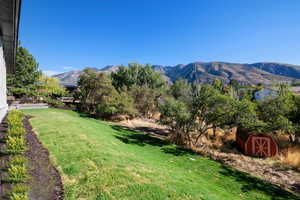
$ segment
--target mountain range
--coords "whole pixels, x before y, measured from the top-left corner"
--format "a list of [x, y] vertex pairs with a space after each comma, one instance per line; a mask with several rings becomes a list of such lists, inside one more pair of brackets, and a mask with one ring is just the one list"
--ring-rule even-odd
[[[194, 83], [206, 83], [211, 81], [217, 78], [225, 82], [228, 82], [233, 79], [245, 84], [257, 84], [261, 83], [267, 85], [271, 84], [275, 82], [289, 82], [295, 79], [300, 79], [300, 66], [296, 65], [278, 63], [270, 62], [262, 62], [250, 64], [246, 64], [222, 62], [194, 62], [187, 65], [180, 64], [173, 66], [154, 65], [151, 67], [155, 70], [161, 72], [165, 76], [172, 82], [178, 79], [182, 78]], [[63, 85], [76, 85], [82, 70], [75, 70], [73, 71], [67, 72], [59, 74], [52, 76], [58, 78]], [[118, 70], [118, 66], [109, 65], [101, 69], [95, 68], [90, 68], [98, 72], [105, 72], [110, 73]]]

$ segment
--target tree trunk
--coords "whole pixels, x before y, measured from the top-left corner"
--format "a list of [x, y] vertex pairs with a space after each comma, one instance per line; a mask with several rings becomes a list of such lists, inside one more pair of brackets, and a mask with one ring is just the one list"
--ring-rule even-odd
[[289, 140], [292, 145], [294, 145], [296, 142], [296, 135], [295, 134], [291, 134], [290, 132], [289, 136]]
[[214, 125], [212, 129], [213, 131], [213, 140], [217, 139], [216, 138], [216, 131], [217, 127], [215, 126]]

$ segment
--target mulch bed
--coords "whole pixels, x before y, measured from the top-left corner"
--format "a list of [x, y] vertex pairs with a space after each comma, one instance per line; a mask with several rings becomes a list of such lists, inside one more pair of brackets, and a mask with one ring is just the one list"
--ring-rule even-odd
[[[28, 170], [30, 178], [28, 182], [30, 188], [29, 195], [30, 200], [62, 200], [64, 192], [63, 187], [62, 181], [58, 171], [51, 163], [49, 159], [49, 153], [47, 149], [43, 147], [41, 143], [38, 139], [36, 135], [32, 130], [32, 126], [29, 122], [29, 117], [26, 117], [23, 122], [26, 130], [26, 134], [25, 137], [28, 149], [25, 153], [25, 157], [29, 160]], [[0, 125], [0, 199], [8, 199], [9, 194], [11, 190], [12, 186], [11, 182], [7, 182], [7, 166], [9, 159], [9, 154], [3, 153], [6, 149], [5, 140], [6, 133], [8, 128], [7, 124], [4, 120]]]
[[51, 163], [49, 159], [49, 152], [42, 144], [38, 139], [35, 133], [33, 132], [32, 127], [29, 121], [29, 117], [27, 116], [24, 121], [24, 125], [26, 130], [26, 141], [29, 148], [25, 155], [29, 161], [29, 171], [31, 178], [30, 183], [31, 190], [29, 196], [31, 200], [59, 200], [63, 199], [63, 195], [64, 193], [62, 181], [58, 171]]

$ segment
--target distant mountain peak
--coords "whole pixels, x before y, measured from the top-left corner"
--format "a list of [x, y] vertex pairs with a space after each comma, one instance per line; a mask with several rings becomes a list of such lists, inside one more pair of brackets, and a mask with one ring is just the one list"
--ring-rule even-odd
[[107, 66], [101, 69], [100, 71], [107, 72], [114, 72], [118, 70], [119, 68], [119, 66], [109, 65], [107, 65]]
[[[243, 83], [251, 84], [255, 84], [262, 83], [268, 85], [274, 82], [288, 82], [294, 79], [300, 79], [300, 66], [295, 65], [278, 63], [274, 62], [259, 62], [251, 64], [247, 64], [233, 63], [218, 61], [212, 62], [195, 62], [187, 64], [180, 64], [173, 66], [154, 65], [152, 66], [154, 70], [158, 71], [168, 78], [169, 80], [174, 81], [180, 78], [188, 80], [189, 82], [200, 83], [204, 83], [211, 82], [212, 80], [217, 78], [223, 80], [224, 82], [228, 82], [233, 79], [237, 80]], [[77, 84], [79, 77], [82, 72], [81, 70], [76, 70], [67, 72], [53, 76], [60, 80], [62, 84]], [[109, 73], [117, 71], [120, 67], [112, 65], [108, 65], [102, 69], [94, 68], [90, 68], [96, 71]]]

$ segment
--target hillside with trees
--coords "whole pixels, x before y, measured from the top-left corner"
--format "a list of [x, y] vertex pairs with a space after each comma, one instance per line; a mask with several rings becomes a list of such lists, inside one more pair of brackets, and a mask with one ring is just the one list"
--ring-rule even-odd
[[[267, 181], [273, 184], [279, 185], [296, 192], [294, 182], [283, 177], [295, 176], [295, 182], [300, 180], [296, 172], [290, 171], [278, 172], [278, 168], [264, 160], [245, 156], [238, 149], [236, 138], [232, 133], [234, 129], [237, 133], [246, 133], [258, 135], [266, 135], [276, 138], [285, 138], [286, 143], [280, 147], [280, 156], [286, 156], [289, 148], [299, 148], [300, 128], [299, 113], [300, 98], [291, 91], [288, 84], [280, 83], [276, 86], [277, 90], [276, 94], [259, 100], [255, 99], [255, 92], [262, 89], [263, 85], [249, 85], [243, 84], [237, 80], [232, 80], [227, 83], [219, 79], [215, 79], [210, 83], [199, 84], [191, 83], [184, 79], [178, 79], [172, 84], [160, 72], [153, 70], [153, 66], [131, 63], [126, 66], [122, 66], [110, 73], [98, 72], [93, 69], [87, 68], [81, 73], [78, 83], [78, 89], [73, 96], [78, 101], [77, 109], [81, 115], [99, 120], [109, 121], [116, 130], [126, 133], [130, 130], [138, 131], [143, 130], [142, 135], [122, 136], [114, 136], [127, 145], [134, 145], [143, 146], [149, 143], [155, 145], [150, 138], [171, 144], [186, 151], [199, 152], [223, 163], [237, 167], [256, 176], [262, 177]], [[274, 162], [286, 165], [290, 167], [299, 168], [299, 160], [288, 162], [273, 157]], [[128, 125], [135, 120], [139, 120], [141, 124], [137, 127]], [[167, 150], [175, 155], [182, 155], [176, 150]], [[156, 144], [163, 149], [164, 145]], [[116, 128], [116, 124], [123, 125]], [[295, 155], [300, 155], [297, 150]], [[149, 120], [153, 125], [149, 126]], [[227, 136], [233, 138], [227, 140]]]
[[252, 131], [276, 134], [284, 134], [289, 135], [291, 143], [294, 143], [299, 135], [299, 129], [300, 125], [298, 120], [300, 105], [299, 98], [291, 92], [288, 85], [284, 84], [279, 84], [279, 90], [278, 95], [258, 101], [253, 97], [255, 89], [253, 87], [241, 85], [238, 81], [232, 81], [227, 84], [217, 78], [210, 84], [192, 84], [182, 79], [177, 80], [170, 86], [165, 78], [158, 72], [153, 70], [150, 65], [142, 65], [133, 63], [126, 67], [121, 67], [116, 71], [109, 74], [88, 69], [81, 75], [78, 83], [79, 89], [77, 92], [80, 103], [80, 110], [88, 113], [93, 116], [110, 119], [122, 116], [129, 119], [135, 117], [151, 117], [156, 115], [160, 116], [159, 122], [164, 125], [169, 126], [172, 134], [172, 140], [177, 144], [183, 144], [189, 146], [193, 143], [197, 144], [199, 138], [207, 133], [209, 129], [215, 130], [219, 128], [229, 129], [235, 127]]

